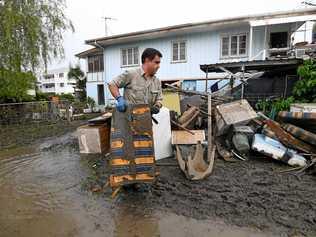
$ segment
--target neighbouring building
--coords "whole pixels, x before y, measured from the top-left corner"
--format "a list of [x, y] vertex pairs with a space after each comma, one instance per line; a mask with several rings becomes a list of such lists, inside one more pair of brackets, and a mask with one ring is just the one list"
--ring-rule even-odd
[[58, 68], [60, 69], [49, 70], [44, 74], [40, 75], [38, 79], [38, 87], [41, 92], [45, 93], [66, 94], [70, 93], [74, 95], [75, 91], [76, 84], [76, 80], [68, 78], [68, 74], [69, 68]]
[[[316, 18], [316, 8], [306, 8], [297, 10], [256, 15], [178, 25], [92, 39], [84, 41], [86, 44], [95, 47], [75, 55], [82, 59], [86, 59], [87, 85], [87, 95], [95, 99], [98, 105], [110, 104], [113, 100], [105, 84], [128, 68], [141, 66], [140, 56], [144, 49], [148, 47], [155, 48], [162, 52], [163, 57], [158, 76], [163, 84], [167, 82], [184, 81], [183, 85], [188, 89], [204, 91], [206, 87], [209, 91], [213, 81], [206, 84], [205, 73], [200, 69], [200, 65], [206, 64], [227, 63], [233, 62], [277, 59], [288, 54], [289, 50], [293, 50], [296, 42], [303, 41], [310, 42], [313, 22]], [[208, 73], [208, 79], [223, 78], [219, 73]], [[302, 55], [302, 51], [294, 51], [294, 57]]]

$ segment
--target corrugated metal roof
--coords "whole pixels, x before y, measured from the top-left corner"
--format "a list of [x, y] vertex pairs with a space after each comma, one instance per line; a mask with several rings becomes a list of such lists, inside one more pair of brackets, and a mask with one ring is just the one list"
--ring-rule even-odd
[[87, 44], [96, 46], [98, 44], [106, 45], [118, 43], [122, 42], [122, 40], [126, 40], [123, 42], [129, 42], [135, 40], [137, 40], [141, 37], [150, 37], [155, 38], [162, 37], [164, 34], [180, 32], [190, 32], [190, 31], [206, 29], [212, 27], [218, 27], [233, 24], [250, 24], [249, 21], [261, 20], [265, 20], [277, 18], [283, 18], [290, 17], [311, 15], [316, 14], [316, 8], [315, 7], [311, 8], [306, 8], [298, 10], [269, 13], [230, 18], [208, 21], [193, 23], [183, 24], [165, 27], [153, 29], [122, 34], [105, 37], [97, 38], [84, 41]]
[[86, 50], [75, 55], [76, 57], [81, 58], [85, 58], [91, 55], [95, 55], [99, 53], [103, 53], [103, 50], [99, 48], [93, 48]]
[[240, 71], [242, 67], [245, 67], [245, 70], [267, 70], [278, 67], [294, 65], [295, 66], [299, 65], [303, 63], [303, 59], [276, 59], [274, 60], [264, 60], [244, 61], [236, 62], [224, 63], [208, 64], [200, 65], [200, 69], [205, 72], [219, 72], [223, 73], [223, 71], [219, 68], [221, 67], [225, 68], [234, 73]]

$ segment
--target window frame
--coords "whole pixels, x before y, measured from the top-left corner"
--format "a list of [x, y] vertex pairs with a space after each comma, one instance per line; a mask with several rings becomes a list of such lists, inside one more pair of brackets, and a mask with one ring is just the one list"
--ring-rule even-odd
[[[187, 61], [187, 40], [175, 40], [171, 41], [171, 63], [186, 63]], [[178, 60], [174, 60], [173, 55], [174, 57], [173, 53], [173, 50], [174, 44], [178, 44]], [[180, 59], [181, 53], [180, 44], [183, 43], [185, 44], [184, 51], [184, 53], [185, 59]]]
[[[93, 73], [104, 72], [104, 54], [98, 54], [90, 56], [89, 56], [87, 60], [88, 68], [88, 73]], [[96, 65], [96, 62], [98, 62], [98, 67], [94, 66]], [[92, 70], [90, 70], [90, 63], [92, 67]], [[98, 70], [94, 70], [97, 68], [98, 68]]]
[[[228, 34], [228, 33], [226, 34], [221, 34], [220, 37], [220, 59], [240, 58], [248, 57], [248, 52], [249, 40], [248, 33], [239, 33], [233, 34], [235, 33]], [[244, 54], [240, 54], [240, 38], [242, 37], [245, 36], [246, 38], [246, 43], [245, 52]], [[229, 38], [228, 47], [228, 55], [223, 56], [223, 38]], [[237, 49], [236, 47], [237, 54], [232, 55], [232, 49], [231, 45], [232, 41], [232, 37], [236, 37], [237, 35]]]
[[[130, 47], [120, 48], [120, 62], [121, 68], [129, 67], [133, 67], [141, 65], [140, 64], [140, 51], [138, 46], [133, 46], [135, 47]], [[133, 63], [132, 64], [128, 64], [128, 50], [131, 50], [132, 48], [132, 56], [131, 58]], [[126, 63], [124, 66], [123, 61], [123, 50], [127, 51], [126, 52]], [[137, 61], [139, 62], [135, 63], [135, 49], [137, 49]]]

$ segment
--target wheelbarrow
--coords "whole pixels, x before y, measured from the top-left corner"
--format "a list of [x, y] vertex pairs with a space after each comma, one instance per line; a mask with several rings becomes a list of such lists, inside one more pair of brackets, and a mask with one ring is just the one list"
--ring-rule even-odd
[[[204, 147], [205, 139], [205, 135], [204, 130], [189, 130], [191, 131], [184, 130], [172, 131], [172, 144], [175, 145], [176, 151], [176, 158], [181, 169], [185, 175], [187, 179], [192, 180], [200, 180], [205, 178], [211, 174], [213, 170], [214, 161], [215, 157], [216, 146], [213, 142], [212, 131], [211, 108], [211, 98], [209, 95], [208, 102], [208, 130], [207, 153]], [[207, 154], [206, 159], [204, 159], [206, 152]]]

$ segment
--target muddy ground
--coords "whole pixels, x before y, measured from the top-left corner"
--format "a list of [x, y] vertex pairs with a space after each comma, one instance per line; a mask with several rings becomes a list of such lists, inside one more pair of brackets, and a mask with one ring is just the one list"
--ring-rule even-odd
[[[117, 202], [121, 203], [133, 201], [135, 206], [141, 209], [145, 206], [150, 207], [154, 210], [167, 210], [177, 214], [201, 220], [212, 218], [219, 218], [229, 224], [245, 227], [253, 227], [283, 236], [316, 236], [316, 176], [310, 174], [298, 175], [294, 173], [282, 173], [290, 167], [288, 165], [263, 157], [259, 154], [252, 154], [252, 158], [248, 161], [226, 162], [220, 159], [216, 159], [214, 170], [211, 176], [202, 181], [191, 181], [187, 180], [176, 164], [175, 158], [162, 159], [157, 164], [174, 164], [174, 166], [159, 166], [160, 174], [156, 183], [152, 185], [143, 185], [136, 190], [124, 188], [117, 198]], [[90, 189], [97, 191], [104, 185], [109, 172], [104, 168], [107, 162], [101, 157], [94, 157], [90, 162], [94, 175], [87, 184]], [[105, 190], [103, 195], [110, 196], [110, 190]]]
[[[164, 159], [157, 164], [174, 164], [170, 166], [159, 166], [160, 174], [154, 185], [143, 185], [136, 190], [132, 188], [124, 189], [112, 201], [110, 188], [103, 188], [108, 178], [107, 160], [104, 155], [80, 155], [75, 132], [59, 137], [45, 139], [36, 144], [32, 156], [18, 155], [11, 151], [0, 153], [0, 223], [4, 236], [75, 236], [226, 236], [316, 236], [316, 176], [306, 174], [299, 177], [291, 173], [279, 173], [289, 167], [281, 163], [254, 155], [249, 161], [231, 163], [216, 159], [214, 170], [211, 176], [204, 180], [192, 182], [185, 179], [174, 158]], [[217, 220], [226, 224], [217, 224]]]
[[87, 123], [87, 120], [95, 117], [99, 115], [98, 113], [84, 115], [80, 120], [74, 120], [69, 122], [66, 120], [62, 120], [32, 121], [27, 122], [23, 121], [18, 123], [8, 124], [0, 124], [0, 150], [12, 148], [31, 144], [41, 139], [52, 137], [58, 137], [69, 132], [73, 131], [78, 127]]

